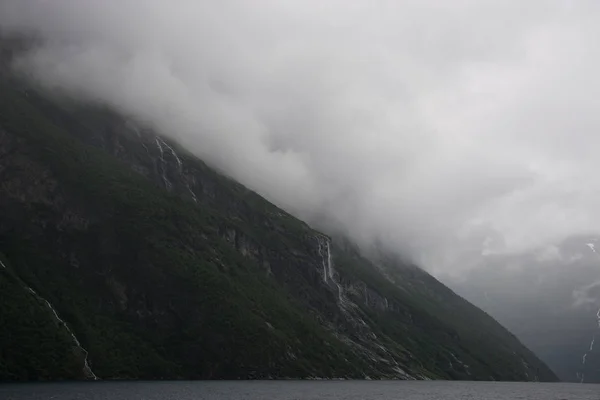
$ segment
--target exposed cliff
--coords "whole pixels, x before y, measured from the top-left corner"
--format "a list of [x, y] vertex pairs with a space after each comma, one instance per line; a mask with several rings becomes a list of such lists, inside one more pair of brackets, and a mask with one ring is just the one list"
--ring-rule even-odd
[[319, 377], [429, 379], [555, 380], [553, 373], [499, 324], [416, 267], [392, 259], [369, 261], [344, 239], [331, 239], [212, 169], [175, 144], [108, 110], [50, 99], [6, 73], [0, 75], [0, 248], [3, 262], [0, 272], [1, 293], [9, 293], [0, 306], [0, 379], [121, 378], [220, 378]]

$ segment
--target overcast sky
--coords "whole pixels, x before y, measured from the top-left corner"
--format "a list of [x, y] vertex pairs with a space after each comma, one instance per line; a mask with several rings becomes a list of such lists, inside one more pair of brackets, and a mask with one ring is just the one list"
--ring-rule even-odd
[[408, 252], [431, 271], [460, 271], [468, 266], [463, 257], [494, 251], [516, 251], [548, 243], [572, 234], [599, 231], [600, 217], [600, 2], [593, 0], [451, 0], [363, 0], [219, 0], [0, 0], [0, 27], [5, 30], [36, 31], [49, 40], [45, 47], [29, 55], [23, 64], [43, 82], [95, 100], [104, 101], [173, 137], [199, 156], [285, 208], [308, 220], [324, 216], [359, 239], [380, 237], [389, 245]]

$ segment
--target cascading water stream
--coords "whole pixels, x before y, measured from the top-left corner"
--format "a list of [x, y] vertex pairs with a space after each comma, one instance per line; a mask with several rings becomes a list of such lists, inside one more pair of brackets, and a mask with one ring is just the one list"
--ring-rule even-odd
[[[596, 335], [598, 333], [594, 333], [591, 340], [589, 348], [587, 352], [583, 354], [582, 359], [582, 369], [581, 373], [577, 373], [577, 377], [580, 378], [580, 383], [584, 383], [585, 375], [585, 367], [588, 354], [593, 352]], [[590, 250], [600, 257], [600, 255], [596, 251], [594, 243], [586, 243]], [[596, 314], [598, 329], [600, 329], [600, 307]]]
[[346, 299], [344, 298], [343, 289], [339, 283], [335, 280], [329, 239], [321, 236], [317, 237], [319, 249], [319, 253], [321, 257], [322, 261], [323, 271], [323, 281], [325, 284], [332, 285], [337, 291], [338, 302], [342, 308], [346, 308]]
[[[173, 148], [168, 144], [160, 137], [156, 136], [155, 138], [155, 142], [160, 153], [161, 171], [161, 176], [165, 185], [168, 190], [173, 186], [166, 176], [166, 167], [167, 163], [164, 158], [165, 148], [169, 150], [171, 154], [176, 161], [178, 166], [178, 170], [179, 174], [183, 176], [183, 164], [181, 160]], [[188, 182], [184, 179], [186, 187], [192, 198], [195, 203], [199, 202], [198, 201], [197, 196], [191, 188]]]
[[329, 278], [328, 269], [327, 256], [325, 250], [325, 246], [324, 244], [326, 239], [325, 239], [321, 237], [317, 237], [318, 245], [318, 251], [321, 258], [322, 264], [322, 268], [323, 274], [322, 272], [323, 281], [326, 285], [328, 282], [328, 276]]
[[189, 184], [186, 184], [187, 188], [191, 195], [194, 202], [196, 203], [198, 202], [197, 198], [195, 194], [189, 186]]
[[155, 142], [160, 153], [161, 171], [161, 176], [165, 185], [166, 189], [170, 189], [172, 186], [170, 182], [166, 176], [166, 162], [164, 158], [164, 150], [162, 145], [161, 142], [158, 137], [155, 137]]
[[[165, 159], [165, 148], [169, 151], [177, 163], [179, 174], [183, 176], [183, 162], [172, 147], [159, 136], [154, 136], [154, 140], [160, 154], [160, 165], [159, 165], [161, 177], [165, 186], [169, 190], [173, 187], [167, 176], [167, 167], [168, 163]], [[151, 155], [148, 147], [142, 138], [142, 133], [133, 121], [127, 121], [126, 125], [130, 129], [134, 131], [149, 156]], [[183, 179], [187, 190], [190, 194], [194, 202], [197, 203], [198, 201], [196, 194], [194, 193], [186, 179]]]
[[[60, 317], [55, 309], [50, 302], [42, 297], [30, 287], [25, 288], [37, 299], [41, 300], [52, 313], [56, 321], [58, 321], [66, 330], [71, 337], [74, 344], [83, 352], [84, 356], [84, 364], [83, 371], [86, 377], [95, 380], [99, 380], [89, 365], [88, 358], [88, 351], [82, 346], [80, 342], [64, 320]], [[0, 265], [3, 269], [7, 269], [4, 263], [0, 259]]]
[[182, 162], [172, 147], [168, 144], [162, 139], [161, 138], [157, 138], [160, 142], [162, 146], [167, 147], [175, 159], [178, 165], [178, 169], [181, 174], [182, 171]]
[[66, 322], [60, 317], [50, 302], [45, 299], [38, 294], [31, 288], [27, 287], [28, 291], [34, 295], [38, 299], [44, 302], [46, 306], [50, 309], [53, 314], [55, 319], [65, 328], [71, 337], [76, 346], [83, 352], [84, 356], [84, 365], [83, 370], [86, 377], [95, 380], [99, 380], [89, 365], [88, 358], [89, 353], [81, 344], [75, 335], [68, 326]]

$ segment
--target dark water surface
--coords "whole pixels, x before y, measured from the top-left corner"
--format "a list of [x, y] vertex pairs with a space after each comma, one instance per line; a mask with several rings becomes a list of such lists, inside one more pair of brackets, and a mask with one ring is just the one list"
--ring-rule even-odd
[[600, 400], [600, 385], [559, 383], [521, 383], [418, 381], [420, 382], [398, 381], [303, 381], [189, 382], [117, 382], [26, 384], [8, 384], [0, 385], [0, 400], [180, 400], [203, 400], [207, 399], [226, 400], [279, 400], [321, 399], [338, 400], [344, 399], [357, 400], [386, 400], [391, 399], [414, 400], [431, 400], [477, 399], [486, 400], [509, 399], [570, 400]]

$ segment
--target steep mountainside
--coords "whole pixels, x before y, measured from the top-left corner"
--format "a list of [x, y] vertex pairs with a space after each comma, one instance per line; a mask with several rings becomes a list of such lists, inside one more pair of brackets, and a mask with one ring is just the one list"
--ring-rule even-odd
[[485, 313], [466, 302], [422, 270], [384, 256], [371, 261], [361, 255], [351, 243], [322, 234], [212, 169], [173, 143], [105, 109], [49, 99], [4, 70], [0, 75], [0, 288], [4, 294], [0, 309], [0, 379], [218, 378], [319, 377], [434, 379], [556, 380], [554, 374], [521, 343]]
[[459, 284], [453, 285], [459, 292], [496, 318], [513, 332], [555, 371], [561, 380], [579, 382], [600, 383], [600, 347], [595, 346], [596, 339], [600, 339], [600, 243], [595, 236], [575, 236], [549, 247], [518, 254], [488, 256], [485, 263], [488, 268], [479, 268], [469, 279], [472, 285]]

